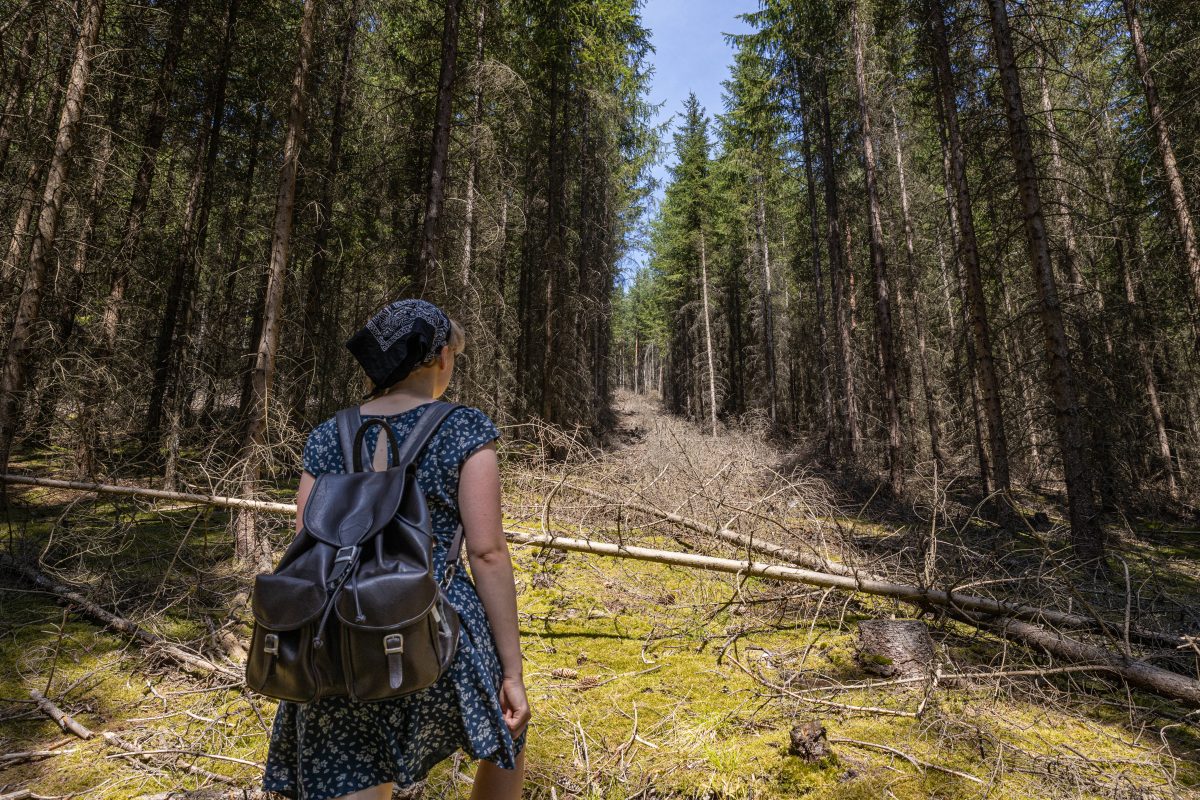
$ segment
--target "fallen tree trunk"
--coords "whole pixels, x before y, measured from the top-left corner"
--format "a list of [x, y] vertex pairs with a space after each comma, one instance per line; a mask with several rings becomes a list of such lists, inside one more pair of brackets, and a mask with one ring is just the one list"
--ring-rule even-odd
[[261, 501], [253, 501], [225, 496], [177, 492], [139, 487], [71, 481], [9, 474], [4, 474], [2, 480], [12, 484], [66, 489], [75, 491], [92, 492], [170, 500], [203, 504], [229, 508], [288, 514], [295, 514], [296, 508], [294, 504], [290, 504]]
[[[793, 566], [723, 558], [513, 530], [504, 531], [509, 542], [673, 565], [738, 575], [752, 576], [897, 599], [925, 610], [934, 607], [947, 609], [951, 616], [978, 627], [994, 631], [1042, 649], [1068, 661], [1102, 665], [1105, 671], [1116, 673], [1134, 685], [1176, 701], [1200, 708], [1200, 683], [1195, 679], [1024, 623], [1030, 621], [1051, 624], [1089, 623], [1095, 629], [1097, 621], [1045, 609], [1006, 603], [989, 598], [958, 594], [861, 576], [836, 575]], [[112, 614], [0, 553], [0, 565], [8, 565], [55, 593], [98, 611], [98, 618], [111, 618], [138, 631], [137, 638], [159, 646], [163, 640]], [[1176, 645], [1184, 641], [1181, 637], [1156, 634]], [[229, 671], [205, 661], [214, 670], [230, 676]], [[88, 491], [105, 491], [103, 485], [91, 484]], [[173, 648], [190, 659], [201, 659]], [[982, 621], [975, 615], [990, 617]]]
[[1015, 619], [982, 620], [963, 614], [963, 621], [982, 629], [992, 631], [1006, 638], [1019, 640], [1029, 646], [1075, 663], [1088, 662], [1098, 665], [1105, 665], [1132, 685], [1163, 697], [1168, 697], [1200, 709], [1200, 682], [1187, 676], [1148, 664], [1107, 649], [1070, 638], [1057, 631], [1049, 630]]
[[77, 606], [90, 616], [112, 630], [127, 635], [190, 670], [207, 676], [215, 674], [240, 680], [242, 676], [234, 671], [216, 664], [202, 657], [189, 652], [123, 617], [108, 611], [78, 592], [54, 581], [31, 567], [21, 563], [4, 553], [0, 553], [0, 566], [15, 571], [34, 584]]
[[[716, 528], [699, 521], [643, 503], [620, 499], [591, 488], [563, 481], [558, 484], [588, 496], [665, 519], [688, 529], [736, 544], [750, 551], [780, 559], [789, 563], [826, 573], [862, 580], [888, 583], [886, 579], [865, 570], [830, 560], [815, 554], [809, 554], [759, 538], [740, 533], [727, 528]], [[1058, 626], [1098, 631], [1120, 639], [1124, 634], [1120, 627], [1096, 618], [1025, 605], [986, 600], [994, 605], [992, 610], [978, 608], [974, 610], [1032, 620]], [[1131, 627], [1128, 632], [1130, 639], [1175, 647], [1182, 641], [1176, 635]], [[982, 598], [953, 594], [954, 603], [972, 602]]]
[[[630, 504], [585, 487], [563, 484], [593, 496], [657, 515], [695, 531], [709, 534], [746, 547], [751, 551], [773, 556], [811, 570], [810, 575], [843, 579], [835, 585], [817, 579], [802, 581], [812, 585], [862, 591], [906, 600], [918, 598], [929, 605], [962, 609], [973, 612], [1008, 617], [1062, 627], [1099, 631], [1119, 639], [1125, 634], [1118, 626], [1091, 617], [994, 599], [896, 583], [864, 571], [726, 529], [716, 529], [694, 520], [643, 504]], [[294, 504], [252, 501], [215, 495], [202, 495], [133, 487], [11, 475], [3, 475], [4, 480], [16, 484], [200, 503], [231, 508], [249, 508], [266, 512], [293, 515], [297, 512]], [[1130, 627], [1128, 634], [1131, 639], [1177, 647], [1182, 641], [1178, 635]], [[554, 535], [539, 543], [551, 549], [569, 550], [574, 548], [559, 543], [569, 540]], [[710, 558], [644, 548], [633, 548], [640, 551], [659, 553], [667, 557]], [[531, 535], [506, 530], [510, 542]], [[687, 564], [681, 562], [665, 561], [699, 569], [712, 569], [699, 562]], [[601, 554], [626, 558], [624, 548]], [[733, 564], [751, 563], [725, 559], [717, 559]], [[815, 562], [825, 566], [808, 567]]]

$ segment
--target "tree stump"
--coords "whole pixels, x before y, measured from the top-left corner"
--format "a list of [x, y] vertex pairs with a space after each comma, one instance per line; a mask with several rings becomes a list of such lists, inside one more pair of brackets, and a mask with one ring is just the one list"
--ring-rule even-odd
[[813, 720], [793, 727], [790, 733], [790, 741], [789, 754], [799, 757], [806, 762], [813, 763], [829, 755], [831, 751], [827, 738], [825, 729], [819, 721]]
[[927, 675], [932, 669], [934, 658], [934, 646], [925, 623], [918, 620], [864, 620], [859, 623], [857, 659], [867, 672], [882, 677], [913, 677]]

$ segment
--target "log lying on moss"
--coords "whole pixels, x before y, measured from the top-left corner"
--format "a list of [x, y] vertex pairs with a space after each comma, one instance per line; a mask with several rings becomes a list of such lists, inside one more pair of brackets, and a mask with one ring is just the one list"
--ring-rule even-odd
[[[757, 537], [747, 535], [724, 527], [720, 528], [641, 502], [621, 499], [592, 488], [573, 483], [563, 482], [564, 487], [611, 504], [625, 507], [667, 520], [693, 531], [743, 547], [749, 552], [771, 557], [795, 565], [825, 573], [866, 581], [889, 583], [886, 579], [873, 574], [867, 570], [828, 559], [816, 553], [807, 553]], [[992, 609], [974, 608], [985, 613], [999, 614], [1061, 627], [1098, 631], [1116, 637], [1126, 635], [1120, 627], [1095, 618], [1027, 605], [982, 599]], [[1180, 643], [1180, 637], [1171, 634], [1140, 629], [1135, 626], [1129, 629], [1128, 635], [1131, 640], [1175, 647]], [[953, 594], [955, 604], [975, 605], [981, 599], [966, 595]], [[942, 605], [939, 600], [932, 600], [933, 604]]]
[[[592, 489], [571, 484], [564, 485], [595, 497], [657, 515], [689, 529], [737, 544], [752, 552], [770, 556], [829, 577], [839, 577], [850, 581], [834, 587], [908, 599], [919, 599], [928, 605], [960, 608], [969, 611], [1015, 618], [1059, 627], [1098, 631], [1120, 639], [1126, 634], [1118, 626], [1087, 616], [987, 598], [896, 584], [866, 571], [724, 528], [717, 529], [694, 520], [644, 504], [622, 501]], [[0, 477], [13, 484], [135, 496], [292, 515], [297, 512], [294, 504], [254, 501], [216, 495], [196, 494], [7, 474]], [[1176, 647], [1183, 641], [1178, 635], [1139, 629], [1135, 626], [1128, 630], [1130, 640]], [[555, 535], [541, 545], [556, 550], [574, 549], [557, 544], [566, 540]], [[669, 556], [691, 556], [667, 551], [636, 548]], [[526, 533], [505, 531], [511, 542]], [[673, 562], [699, 569], [710, 569], [701, 563], [689, 564]], [[898, 587], [904, 591], [900, 594], [893, 593], [886, 587]], [[606, 552], [608, 556], [623, 557], [620, 551]], [[821, 586], [831, 585], [826, 583], [802, 581]]]
[[[1193, 707], [1200, 707], [1200, 681], [1027, 623], [1099, 628], [1111, 633], [1111, 626], [1077, 615], [887, 581], [862, 575], [837, 575], [795, 566], [723, 558], [512, 530], [505, 530], [508, 541], [560, 550], [583, 552], [726, 573], [759, 577], [887, 597], [905, 602], [924, 610], [932, 607], [945, 609], [952, 616], [977, 627], [985, 628], [1046, 651], [1069, 662], [1100, 665], [1104, 671], [1116, 673], [1133, 685]], [[52, 591], [85, 607], [89, 606], [119, 624], [138, 630], [137, 638], [150, 637], [156, 646], [163, 640], [99, 608], [78, 594], [59, 586], [64, 592]], [[57, 587], [40, 574], [0, 553], [0, 566], [7, 564], [26, 575], [26, 570]], [[1155, 639], [1177, 645], [1184, 641], [1183, 637], [1153, 633]], [[222, 674], [231, 674], [227, 670], [174, 648], [187, 659], [201, 661]], [[108, 487], [91, 483], [86, 491], [106, 491]], [[160, 497], [174, 493], [156, 492], [151, 496]], [[182, 497], [197, 502], [206, 502], [187, 495]], [[295, 513], [295, 506], [287, 506], [287, 513]]]
[[127, 619], [103, 608], [77, 591], [56, 582], [31, 567], [16, 560], [4, 553], [0, 553], [0, 566], [18, 573], [32, 583], [54, 594], [79, 608], [86, 614], [114, 631], [130, 636], [188, 670], [204, 675], [219, 675], [240, 680], [242, 676], [232, 670], [214, 663], [198, 655], [189, 652]]

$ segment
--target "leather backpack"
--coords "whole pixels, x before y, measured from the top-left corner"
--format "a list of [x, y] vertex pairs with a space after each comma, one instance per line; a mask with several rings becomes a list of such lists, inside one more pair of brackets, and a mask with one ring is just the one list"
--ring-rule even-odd
[[[433, 534], [430, 514], [416, 476], [420, 454], [439, 425], [458, 404], [436, 401], [429, 403], [400, 448], [390, 425], [381, 418], [362, 420], [356, 407], [339, 411], [336, 418], [346, 473], [323, 473], [316, 480], [304, 508], [302, 527], [273, 572], [257, 575], [252, 592], [253, 632], [246, 670], [247, 688], [274, 698], [304, 703], [326, 696], [347, 696], [364, 702], [404, 696], [432, 685], [448, 668], [457, 646], [462, 623], [443, 592], [457, 568], [463, 536], [461, 523], [453, 537], [441, 586], [433, 572]], [[364, 471], [365, 433], [374, 425], [387, 437], [391, 467], [378, 471]]]

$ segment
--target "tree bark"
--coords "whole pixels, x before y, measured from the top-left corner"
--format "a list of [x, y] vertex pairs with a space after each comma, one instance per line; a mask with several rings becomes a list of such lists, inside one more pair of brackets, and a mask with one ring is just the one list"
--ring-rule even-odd
[[1091, 474], [1080, 418], [1075, 382], [1048, 244], [1040, 194], [1039, 178], [1033, 156], [1031, 139], [1012, 45], [1006, 0], [988, 0], [993, 37], [1025, 230], [1044, 339], [1050, 389], [1054, 399], [1056, 424], [1066, 486], [1073, 547], [1077, 556], [1085, 560], [1102, 559], [1105, 552], [1104, 533], [1096, 518]]
[[811, 257], [816, 310], [817, 341], [816, 345], [818, 370], [822, 402], [822, 415], [825, 427], [823, 440], [826, 457], [832, 457], [835, 429], [834, 408], [830, 385], [828, 343], [828, 324], [825, 305], [825, 289], [821, 265], [821, 239], [817, 203], [817, 188], [814, 176], [811, 138], [812, 130], [807, 116], [808, 108], [807, 104], [800, 115], [804, 152], [807, 208], [809, 224]]
[[700, 232], [700, 255], [701, 277], [706, 352], [708, 372], [708, 386], [710, 413], [710, 419], [713, 437], [717, 437], [717, 418], [714, 362], [709, 303], [707, 262], [706, 243], [703, 228]]
[[900, 405], [897, 378], [897, 356], [891, 306], [890, 288], [887, 268], [881, 207], [877, 183], [877, 167], [866, 75], [865, 32], [858, 1], [851, 4], [851, 23], [854, 48], [855, 78], [858, 98], [869, 221], [869, 244], [875, 299], [876, 333], [881, 360], [888, 441], [889, 484], [893, 494], [899, 495], [903, 486], [903, 466]]
[[762, 292], [761, 296], [763, 323], [764, 355], [767, 375], [768, 403], [768, 413], [772, 426], [776, 425], [778, 417], [777, 404], [777, 387], [776, 364], [772, 302], [773, 295], [768, 234], [766, 228], [766, 214], [762, 188], [763, 178], [760, 172], [755, 174], [755, 225], [762, 265]]
[[205, 117], [195, 148], [196, 158], [185, 204], [181, 240], [177, 249], [172, 278], [158, 332], [153, 360], [154, 377], [147, 414], [146, 431], [149, 438], [157, 438], [173, 366], [178, 364], [180, 353], [177, 331], [181, 323], [185, 330], [191, 309], [190, 294], [196, 266], [203, 253], [212, 194], [211, 178], [215, 169], [224, 117], [225, 99], [240, 0], [229, 0], [226, 8], [225, 27], [218, 64], [212, 84], [207, 92]]
[[944, 474], [945, 458], [941, 448], [941, 432], [936, 393], [930, 377], [926, 339], [925, 310], [922, 306], [922, 296], [917, 286], [918, 266], [915, 253], [914, 235], [899, 126], [899, 117], [893, 105], [892, 111], [893, 131], [905, 242], [908, 292], [914, 305], [912, 317], [917, 338], [917, 353], [921, 384], [925, 402], [926, 420], [930, 441], [931, 454], [940, 472]]
[[946, 141], [957, 223], [957, 256], [965, 281], [969, 324], [987, 432], [991, 486], [993, 490], [1004, 493], [1010, 490], [1010, 477], [1008, 447], [1001, 405], [998, 381], [984, 294], [972, 205], [955, 96], [956, 92], [950, 65], [948, 38], [946, 34], [944, 9], [941, 0], [930, 0], [930, 16], [934, 62], [936, 66], [941, 109], [946, 130]]
[[463, 249], [462, 282], [465, 287], [470, 285], [472, 274], [472, 262], [474, 255], [476, 189], [481, 155], [479, 142], [484, 110], [483, 87], [484, 53], [484, 40], [487, 4], [486, 0], [480, 0], [476, 23], [475, 56], [473, 89], [474, 101], [472, 116], [470, 159], [465, 190], [465, 216], [463, 228]]
[[[54, 150], [49, 166], [35, 235], [21, 293], [14, 318], [0, 381], [0, 473], [7, 472], [22, 402], [36, 324], [40, 317], [42, 296], [49, 263], [52, 257], [61, 208], [69, 174], [70, 159], [83, 109], [88, 80], [104, 12], [104, 0], [84, 0], [81, 10], [81, 22], [72, 66], [60, 115]], [[7, 504], [6, 488], [0, 485], [0, 508]]]
[[165, 134], [169, 108], [176, 86], [176, 68], [192, 0], [174, 0], [171, 12], [170, 28], [154, 92], [154, 96], [141, 144], [141, 154], [121, 240], [117, 253], [111, 285], [104, 309], [102, 325], [106, 356], [115, 351], [123, 305], [131, 271], [131, 263], [135, 257], [145, 212], [149, 202], [156, 169], [158, 152]]
[[831, 289], [837, 344], [835, 350], [842, 394], [838, 404], [842, 435], [842, 454], [853, 460], [857, 460], [861, 450], [861, 435], [854, 381], [851, 324], [848, 316], [846, 282], [847, 264], [843, 245], [835, 159], [832, 138], [832, 126], [829, 107], [827, 78], [823, 71], [817, 78], [819, 92], [821, 120], [822, 168], [827, 224], [827, 248], [829, 252]]
[[[1143, 88], [1159, 154], [1162, 161], [1169, 196], [1184, 254], [1186, 272], [1193, 303], [1193, 325], [1200, 331], [1200, 279], [1200, 248], [1187, 197], [1184, 180], [1178, 166], [1167, 122], [1151, 70], [1149, 58], [1143, 37], [1140, 18], [1137, 8], [1137, 0], [1122, 0], [1131, 38], [1138, 75]], [[1195, 345], [1200, 350], [1200, 337]]]
[[[251, 390], [245, 416], [246, 422], [242, 438], [241, 459], [243, 463], [242, 494], [248, 498], [253, 495], [260, 471], [269, 410], [268, 399], [275, 372], [275, 359], [283, 301], [283, 290], [293, 224], [296, 185], [300, 153], [304, 141], [306, 118], [306, 87], [312, 54], [319, 0], [305, 0], [288, 108], [288, 123], [278, 184], [272, 233], [272, 243], [267, 272], [267, 287], [262, 314], [263, 321], [255, 349], [256, 355], [250, 383]], [[258, 541], [253, 513], [242, 511], [235, 523], [235, 547], [238, 558], [247, 559], [256, 554]]]
[[300, 333], [297, 367], [300, 376], [293, 401], [294, 419], [306, 420], [308, 403], [318, 363], [322, 362], [317, 353], [328, 353], [325, 308], [325, 294], [331, 257], [329, 243], [334, 231], [335, 204], [338, 198], [338, 182], [342, 166], [342, 154], [347, 112], [350, 108], [354, 52], [359, 22], [361, 0], [350, 0], [340, 35], [341, 55], [336, 98], [331, 122], [329, 150], [325, 171], [321, 177], [317, 203], [317, 221], [309, 272], [306, 283], [303, 322]]
[[437, 266], [441, 232], [441, 215], [444, 197], [445, 172], [447, 166], [459, 32], [460, 0], [446, 0], [441, 50], [441, 62], [439, 76], [431, 161], [419, 259], [418, 293], [424, 294], [433, 271]]
[[2, 174], [9, 153], [14, 123], [17, 118], [16, 107], [24, 93], [33, 57], [42, 28], [43, 27], [33, 14], [8, 82], [8, 90], [3, 109], [0, 113], [0, 174]]

